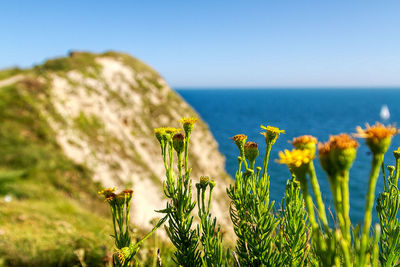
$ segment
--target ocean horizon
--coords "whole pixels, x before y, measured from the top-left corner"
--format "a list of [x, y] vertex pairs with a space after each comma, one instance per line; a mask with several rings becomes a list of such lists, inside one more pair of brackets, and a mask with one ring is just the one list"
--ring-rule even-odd
[[[236, 170], [238, 151], [230, 137], [239, 134], [246, 134], [249, 141], [254, 141], [259, 144], [260, 156], [256, 165], [260, 166], [264, 154], [265, 144], [264, 137], [259, 134], [261, 130], [260, 125], [271, 125], [285, 130], [287, 134], [281, 135], [272, 149], [268, 171], [270, 175], [270, 195], [275, 204], [274, 208], [278, 209], [285, 190], [286, 180], [291, 177], [287, 167], [276, 163], [279, 151], [292, 148], [290, 142], [293, 138], [301, 135], [310, 134], [318, 138], [319, 142], [324, 142], [328, 140], [330, 135], [342, 133], [355, 133], [356, 126], [364, 127], [366, 123], [372, 124], [376, 122], [381, 122], [385, 124], [399, 124], [400, 116], [400, 88], [345, 87], [331, 88], [269, 88], [213, 88], [181, 88], [175, 89], [199, 114], [204, 121], [208, 124], [212, 133], [218, 142], [220, 151], [226, 158], [226, 170], [233, 178]], [[350, 216], [353, 223], [360, 223], [363, 219], [365, 202], [371, 158], [368, 148], [363, 140], [358, 140], [360, 144], [355, 161], [350, 171]], [[321, 169], [317, 158], [315, 162], [318, 177], [323, 197], [327, 206], [333, 207], [332, 197], [326, 175]], [[394, 165], [393, 150], [400, 146], [400, 138], [395, 136], [385, 158], [385, 165]], [[383, 120], [380, 115], [381, 110], [384, 106], [388, 107], [390, 118]], [[383, 191], [383, 180], [381, 174], [377, 184], [376, 193]], [[374, 222], [378, 221], [374, 207]]]

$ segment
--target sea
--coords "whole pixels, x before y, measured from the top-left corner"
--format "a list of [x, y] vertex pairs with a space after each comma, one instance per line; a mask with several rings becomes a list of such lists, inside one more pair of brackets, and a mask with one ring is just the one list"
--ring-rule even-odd
[[[286, 182], [291, 177], [287, 167], [276, 162], [279, 151], [292, 148], [290, 142], [295, 137], [308, 134], [315, 136], [321, 142], [327, 141], [330, 135], [345, 133], [351, 134], [356, 132], [356, 126], [364, 127], [366, 123], [373, 124], [377, 122], [400, 125], [400, 89], [368, 88], [353, 88], [287, 89], [215, 89], [211, 88], [193, 89], [178, 88], [177, 92], [193, 107], [207, 124], [218, 143], [220, 152], [226, 157], [226, 170], [233, 178], [236, 171], [238, 151], [236, 146], [230, 138], [237, 134], [244, 134], [248, 136], [248, 141], [253, 141], [259, 143], [260, 155], [257, 166], [261, 166], [265, 148], [264, 136], [260, 135], [261, 130], [260, 125], [271, 125], [285, 130], [287, 134], [282, 134], [272, 148], [268, 170], [270, 177], [270, 198], [275, 201], [275, 209], [279, 208], [284, 193]], [[363, 140], [359, 140], [360, 146], [357, 153], [357, 157], [351, 169], [349, 185], [350, 195], [350, 215], [353, 225], [363, 221], [365, 198], [367, 190], [371, 159], [371, 155]], [[317, 175], [326, 206], [333, 208], [332, 197], [327, 177], [319, 166], [318, 158], [316, 161]], [[385, 157], [385, 165], [394, 165], [394, 158], [392, 152], [400, 146], [400, 137], [396, 135]], [[381, 173], [377, 184], [376, 193], [383, 191], [383, 181]], [[389, 111], [391, 117], [382, 119], [381, 109]], [[373, 221], [377, 223], [378, 219], [374, 207]]]

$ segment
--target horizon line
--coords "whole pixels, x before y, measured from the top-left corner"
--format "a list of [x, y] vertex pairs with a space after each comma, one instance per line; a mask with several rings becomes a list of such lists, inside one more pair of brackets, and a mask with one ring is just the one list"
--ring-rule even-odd
[[351, 89], [361, 89], [359, 90], [366, 89], [400, 89], [400, 84], [395, 86], [172, 86], [170, 87], [176, 90], [277, 90], [275, 89], [283, 90], [304, 89], [315, 90], [338, 89], [342, 90]]

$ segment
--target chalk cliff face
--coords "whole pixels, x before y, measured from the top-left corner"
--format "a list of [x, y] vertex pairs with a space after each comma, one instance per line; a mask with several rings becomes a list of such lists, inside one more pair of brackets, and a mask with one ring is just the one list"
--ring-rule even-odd
[[[47, 93], [39, 96], [48, 107], [42, 109], [42, 114], [55, 133], [55, 140], [65, 155], [76, 163], [87, 167], [91, 172], [92, 179], [99, 182], [105, 187], [130, 187], [134, 189], [133, 208], [133, 222], [138, 225], [148, 227], [151, 219], [159, 216], [154, 210], [161, 209], [165, 206], [162, 188], [165, 173], [160, 153], [159, 145], [152, 129], [163, 126], [180, 127], [179, 118], [190, 116], [198, 117], [195, 111], [176, 93], [171, 89], [159, 74], [140, 61], [128, 55], [112, 52], [108, 52], [100, 55], [78, 52], [72, 52], [69, 57], [51, 60], [36, 68], [28, 74], [18, 74], [1, 81], [0, 87], [27, 80], [47, 85]], [[225, 191], [230, 179], [224, 170], [225, 160], [218, 150], [218, 146], [206, 124], [201, 120], [196, 124], [191, 140], [190, 151], [193, 183], [196, 183], [201, 175], [208, 175], [217, 182], [212, 210], [223, 226], [229, 224], [228, 213], [229, 204]]]

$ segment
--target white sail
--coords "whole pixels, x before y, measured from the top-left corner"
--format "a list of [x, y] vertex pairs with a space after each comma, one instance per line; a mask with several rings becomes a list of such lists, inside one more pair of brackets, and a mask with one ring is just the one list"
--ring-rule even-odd
[[389, 109], [387, 105], [384, 105], [381, 107], [380, 116], [382, 120], [386, 120], [390, 118], [390, 114]]

